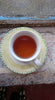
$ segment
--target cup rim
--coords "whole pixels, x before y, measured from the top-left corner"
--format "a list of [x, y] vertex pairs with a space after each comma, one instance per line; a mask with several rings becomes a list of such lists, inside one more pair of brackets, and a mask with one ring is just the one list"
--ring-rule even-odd
[[[13, 49], [11, 44], [13, 39], [13, 40], [13, 44], [15, 40], [13, 40], [16, 35], [20, 33], [21, 34], [20, 32], [23, 32], [22, 30], [14, 34], [11, 38], [9, 43], [9, 54], [10, 54], [10, 56], [13, 59], [14, 58], [14, 60], [16, 60], [21, 62], [29, 62], [35, 60], [39, 54], [40, 52], [40, 49], [41, 49], [41, 43], [40, 43], [40, 40], [38, 36], [34, 34], [33, 32], [27, 31], [24, 30], [24, 32], [29, 32], [29, 34], [31, 33], [34, 36], [36, 37], [37, 40], [37, 39], [39, 44], [38, 44], [39, 46], [38, 46], [38, 50], [33, 54], [34, 55], [28, 58], [22, 58], [16, 55]], [[34, 40], [36, 42], [35, 40]], [[37, 52], [37, 51], [39, 51]], [[26, 34], [27, 35], [27, 34]], [[29, 36], [29, 35], [28, 35]], [[16, 38], [17, 38], [17, 37]], [[35, 56], [34, 56], [35, 55]]]

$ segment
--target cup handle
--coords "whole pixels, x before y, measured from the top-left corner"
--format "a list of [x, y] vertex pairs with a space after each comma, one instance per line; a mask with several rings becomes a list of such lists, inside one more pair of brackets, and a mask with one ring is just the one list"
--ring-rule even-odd
[[37, 66], [41, 66], [41, 62], [37, 59], [35, 59], [34, 62]]

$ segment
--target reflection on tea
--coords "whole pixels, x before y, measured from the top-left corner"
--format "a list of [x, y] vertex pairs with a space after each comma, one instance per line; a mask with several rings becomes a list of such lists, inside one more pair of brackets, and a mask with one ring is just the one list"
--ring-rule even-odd
[[15, 40], [15, 41], [13, 45], [13, 48], [16, 55], [22, 58], [29, 58], [30, 57], [35, 53], [37, 46], [34, 40], [34, 39], [29, 36], [24, 35], [19, 37]]

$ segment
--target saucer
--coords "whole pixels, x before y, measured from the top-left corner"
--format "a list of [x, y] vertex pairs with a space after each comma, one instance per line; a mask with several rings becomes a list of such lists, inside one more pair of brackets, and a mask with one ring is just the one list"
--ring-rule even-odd
[[12, 36], [16, 33], [20, 31], [29, 31], [34, 33], [32, 34], [36, 34], [39, 38], [41, 43], [41, 48], [40, 52], [38, 56], [38, 58], [40, 61], [42, 65], [44, 64], [47, 54], [47, 48], [45, 40], [44, 40], [40, 34], [41, 33], [39, 33], [33, 29], [32, 28], [24, 27], [18, 27], [20, 28], [15, 28], [11, 30], [6, 34], [5, 35], [3, 39], [2, 40], [2, 41], [0, 45], [0, 52], [1, 58], [3, 62], [6, 66], [7, 67], [12, 71], [16, 73], [22, 74], [26, 74], [31, 73], [36, 71], [41, 67], [43, 66], [41, 66], [39, 67], [37, 66], [33, 63], [26, 65], [21, 65], [17, 64], [10, 58], [9, 53], [9, 42]]

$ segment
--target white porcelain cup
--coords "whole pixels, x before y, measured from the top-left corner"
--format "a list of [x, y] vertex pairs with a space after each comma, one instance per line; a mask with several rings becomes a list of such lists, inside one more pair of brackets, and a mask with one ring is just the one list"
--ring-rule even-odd
[[[20, 31], [16, 33], [11, 37], [9, 44], [9, 54], [12, 60], [17, 64], [24, 65], [29, 64], [33, 62], [34, 63], [38, 66], [42, 65], [41, 64], [38, 58], [37, 58], [40, 52], [41, 46], [41, 44], [38, 36], [31, 32], [27, 31]], [[37, 46], [35, 53], [33, 54], [34, 55], [28, 58], [24, 58], [26, 59], [23, 58], [20, 58], [20, 57], [16, 55], [13, 49], [13, 47], [14, 41], [19, 37], [24, 35], [29, 36], [33, 38]], [[18, 45], [18, 44], [17, 43], [17, 45]]]

